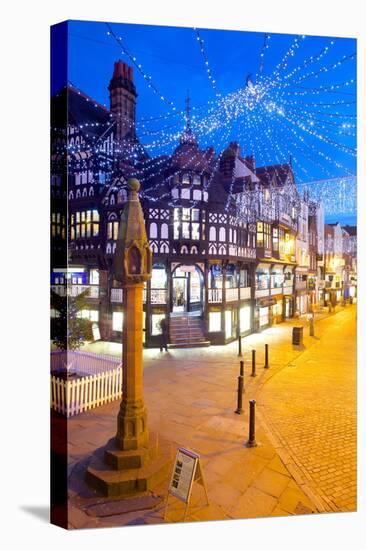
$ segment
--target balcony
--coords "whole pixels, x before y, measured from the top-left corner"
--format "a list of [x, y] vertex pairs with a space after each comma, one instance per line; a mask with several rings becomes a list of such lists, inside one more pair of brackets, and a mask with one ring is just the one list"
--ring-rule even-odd
[[[166, 304], [166, 289], [151, 289], [151, 304]], [[110, 299], [111, 303], [123, 303], [123, 289], [117, 288], [111, 288], [111, 294]], [[146, 303], [146, 299], [147, 295], [146, 288], [143, 288], [143, 303]]]
[[240, 299], [242, 300], [246, 299], [250, 299], [251, 297], [251, 287], [242, 287], [244, 288], [240, 288]]
[[239, 289], [237, 288], [226, 288], [226, 294], [225, 292], [226, 298], [226, 302], [228, 302], [237, 301], [239, 297]]
[[52, 285], [51, 288], [54, 292], [61, 296], [66, 296], [76, 297], [83, 293], [83, 292], [88, 291], [88, 295], [85, 297], [95, 299], [99, 298], [99, 286], [95, 285], [73, 285], [67, 284], [69, 285]]
[[271, 288], [271, 295], [279, 295], [283, 293], [283, 289], [281, 285], [280, 287], [275, 287]]
[[208, 291], [208, 302], [211, 303], [221, 303], [222, 301], [222, 289], [220, 288], [209, 288]]
[[255, 291], [255, 298], [269, 297], [269, 289], [260, 289]]

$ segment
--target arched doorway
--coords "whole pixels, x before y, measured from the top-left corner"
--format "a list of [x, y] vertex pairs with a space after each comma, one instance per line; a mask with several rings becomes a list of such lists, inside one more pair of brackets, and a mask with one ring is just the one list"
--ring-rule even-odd
[[172, 273], [171, 313], [180, 315], [178, 314], [190, 313], [199, 315], [203, 312], [204, 296], [204, 278], [201, 269], [195, 265], [185, 265], [181, 264], [174, 269]]

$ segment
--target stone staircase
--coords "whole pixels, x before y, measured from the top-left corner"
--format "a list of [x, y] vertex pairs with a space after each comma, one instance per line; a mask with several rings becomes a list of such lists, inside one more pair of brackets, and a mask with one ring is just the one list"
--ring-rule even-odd
[[181, 315], [179, 316], [173, 316], [170, 318], [169, 327], [170, 344], [167, 346], [170, 348], [180, 348], [203, 347], [209, 346], [211, 342], [206, 341], [202, 327], [202, 320], [197, 316]]

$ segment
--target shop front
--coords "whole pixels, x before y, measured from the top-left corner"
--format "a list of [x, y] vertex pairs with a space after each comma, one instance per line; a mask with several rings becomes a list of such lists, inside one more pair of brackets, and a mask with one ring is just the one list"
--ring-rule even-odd
[[302, 291], [302, 292], [297, 294], [296, 301], [296, 309], [299, 315], [303, 315], [307, 313], [308, 313], [308, 297], [306, 291]]
[[294, 302], [292, 294], [291, 296], [284, 296], [283, 301], [283, 314], [284, 320], [292, 318], [294, 314], [294, 310], [293, 306]]
[[249, 303], [242, 305], [239, 306], [239, 320], [240, 332], [241, 336], [244, 336], [250, 334], [252, 330], [252, 308], [249, 301]]
[[255, 314], [256, 325], [257, 325], [259, 332], [271, 326], [273, 321], [273, 306], [276, 306], [277, 304], [276, 300], [272, 298], [267, 298], [263, 299], [257, 300], [257, 304]]
[[273, 324], [281, 323], [284, 319], [284, 302], [283, 295], [277, 295], [273, 298], [275, 302], [272, 306], [272, 316]]
[[200, 267], [196, 265], [185, 265], [181, 264], [172, 268], [171, 283], [171, 313], [174, 314], [195, 313], [200, 314], [203, 312], [204, 294], [203, 273]]

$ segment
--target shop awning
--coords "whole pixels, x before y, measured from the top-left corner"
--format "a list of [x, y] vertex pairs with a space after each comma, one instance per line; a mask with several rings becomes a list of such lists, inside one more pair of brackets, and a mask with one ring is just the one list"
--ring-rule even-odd
[[277, 303], [275, 299], [271, 298], [261, 298], [263, 299], [259, 299], [258, 303], [259, 307], [269, 307], [276, 304]]
[[259, 258], [259, 262], [262, 263], [269, 264], [269, 263], [273, 264], [286, 265], [292, 266], [296, 266], [298, 264], [295, 262], [288, 261], [277, 259], [279, 258], [268, 257], [270, 258]]

